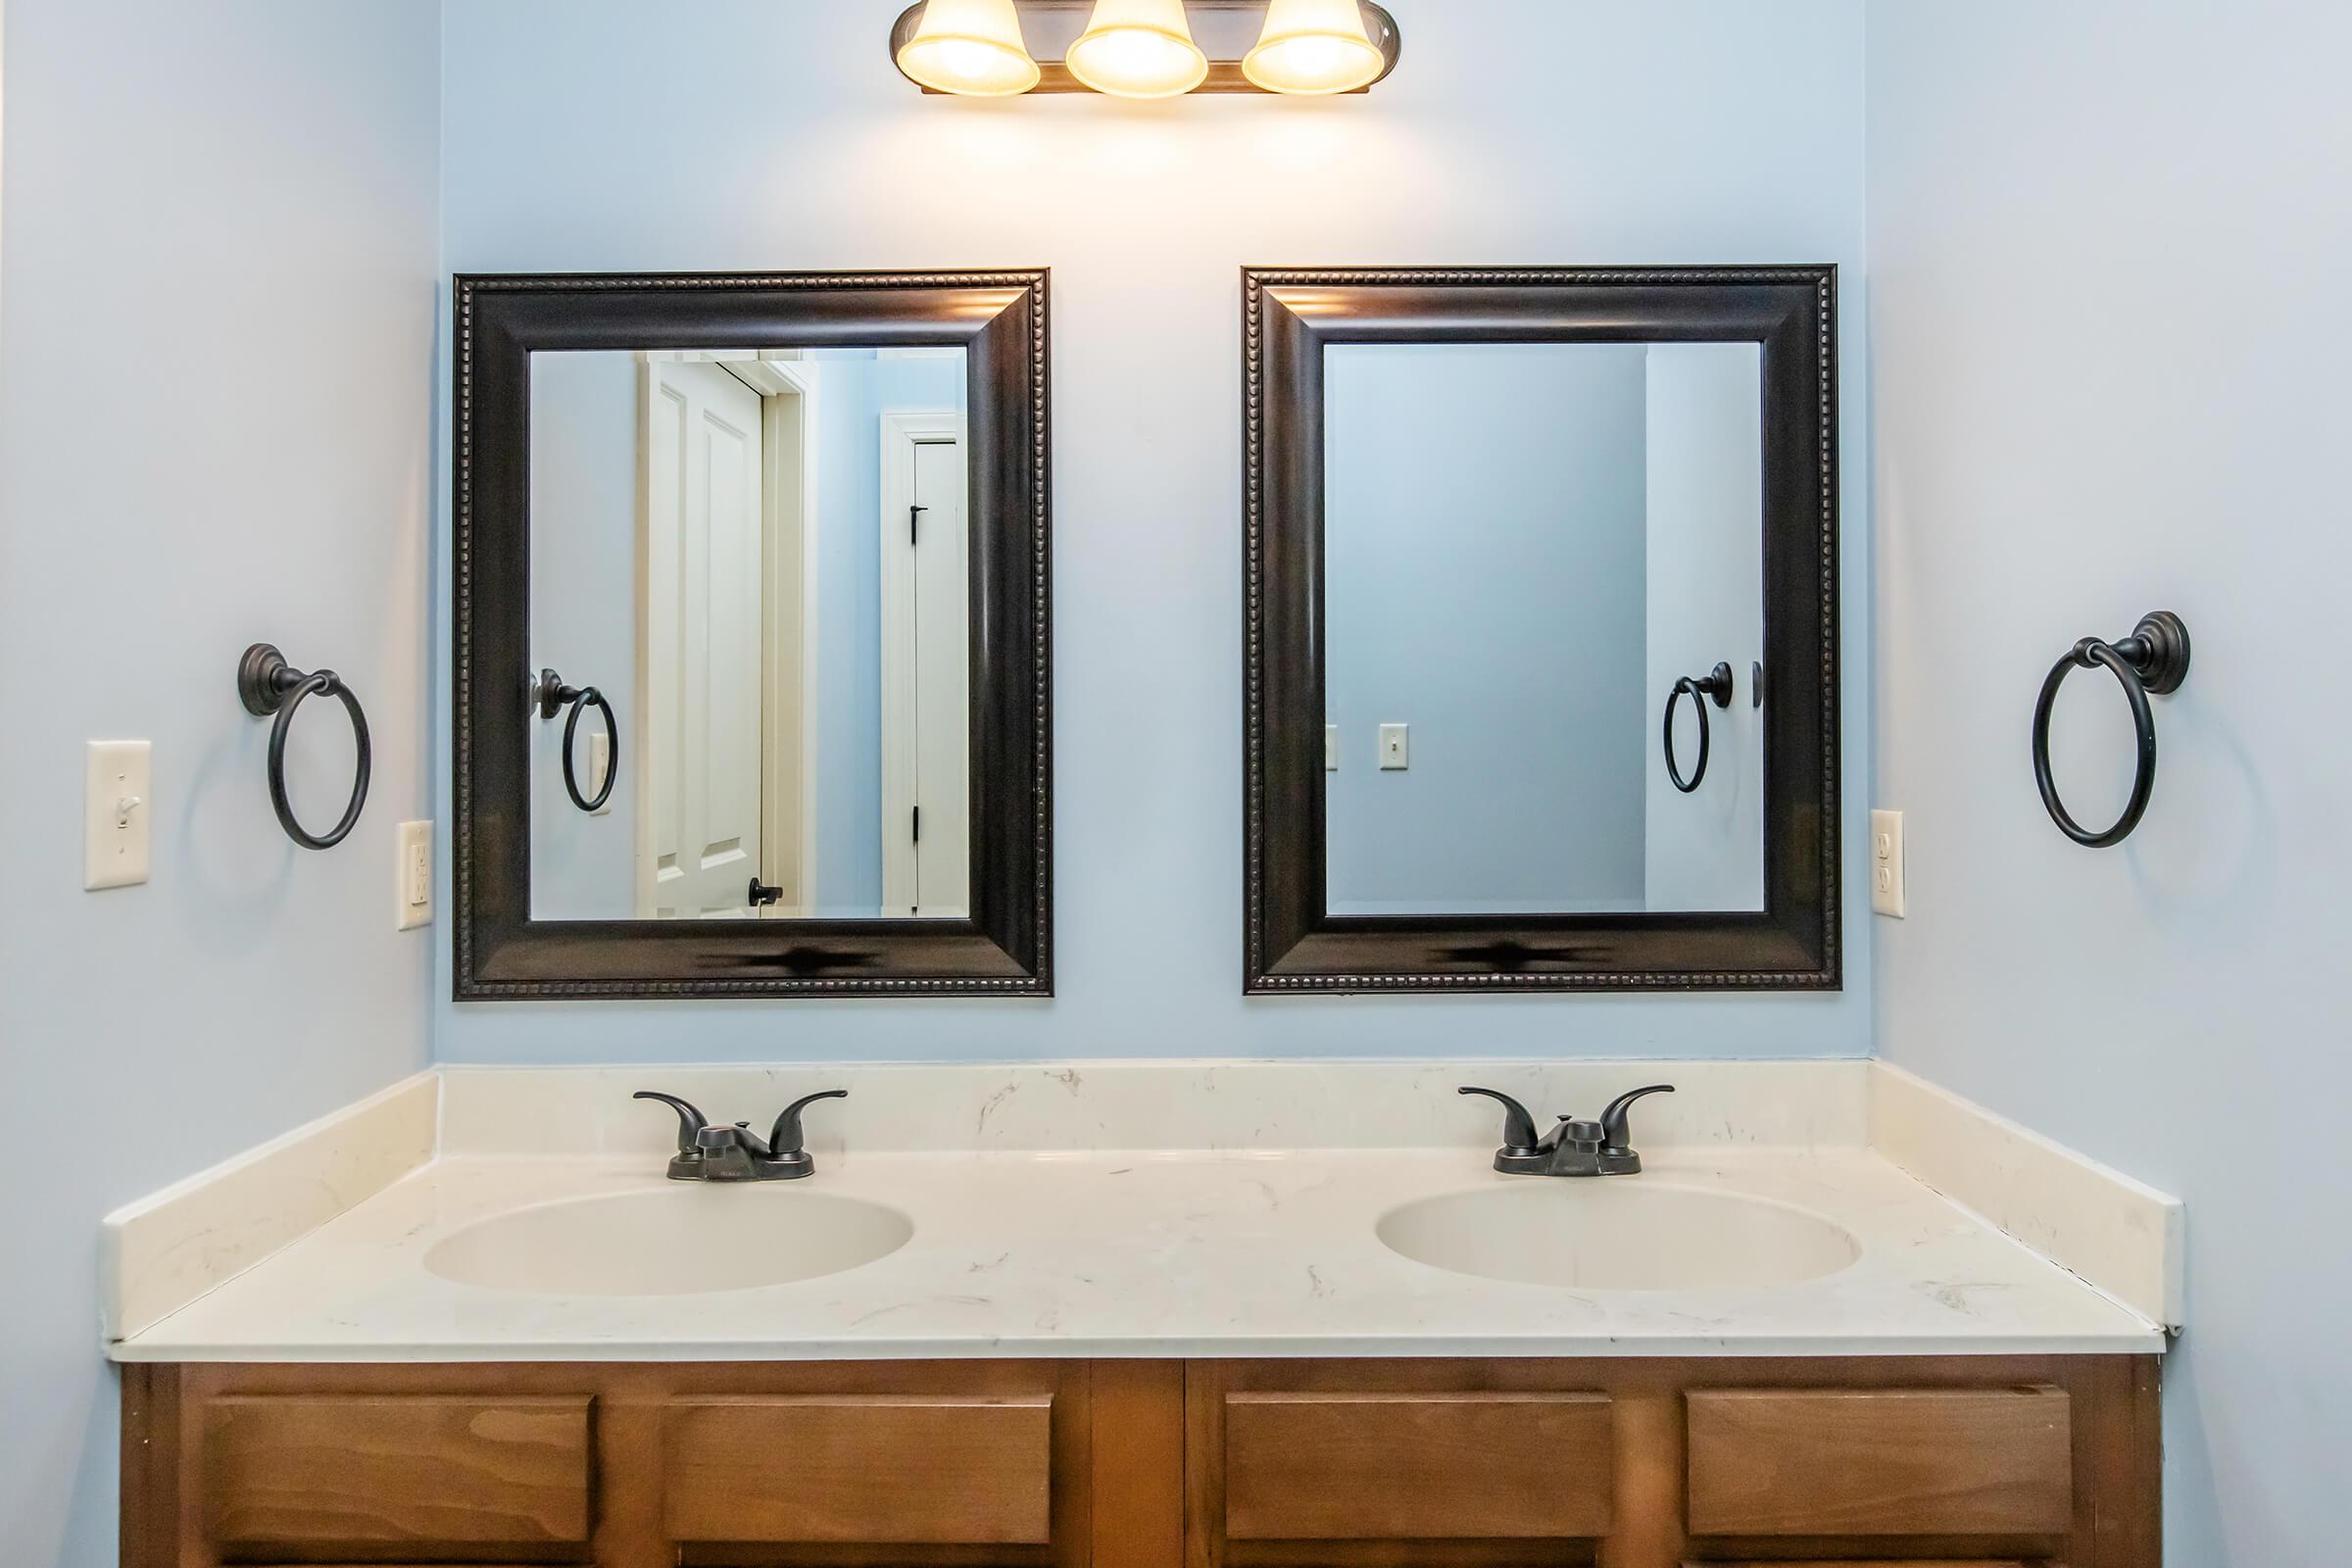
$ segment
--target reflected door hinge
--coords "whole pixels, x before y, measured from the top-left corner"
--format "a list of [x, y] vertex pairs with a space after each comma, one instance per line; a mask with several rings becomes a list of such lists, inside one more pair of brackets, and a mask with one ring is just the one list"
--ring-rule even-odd
[[921, 514], [930, 509], [922, 505], [911, 505], [909, 509], [909, 542], [911, 548], [919, 543], [919, 521]]
[[918, 806], [912, 808], [912, 822], [911, 827], [912, 841], [919, 846], [920, 838], [920, 808]]

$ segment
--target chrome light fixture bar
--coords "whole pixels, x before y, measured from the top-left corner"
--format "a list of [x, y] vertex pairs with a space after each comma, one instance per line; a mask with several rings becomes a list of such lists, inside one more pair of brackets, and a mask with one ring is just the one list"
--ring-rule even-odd
[[[889, 42], [894, 66], [927, 94], [1008, 96], [1029, 93], [1107, 92], [1128, 96], [1167, 96], [1168, 86], [1137, 80], [1133, 91], [1100, 68], [1084, 80], [1067, 59], [1071, 47], [1152, 9], [1186, 13], [1211, 42], [1235, 43], [1246, 30], [1245, 53], [1206, 57], [1204, 73], [1189, 92], [1315, 95], [1366, 92], [1394, 72], [1401, 55], [1401, 32], [1392, 13], [1372, 0], [1184, 0], [1181, 6], [1138, 6], [1130, 0], [918, 0], [898, 18]], [[1035, 71], [1034, 79], [1008, 56], [1012, 50]]]

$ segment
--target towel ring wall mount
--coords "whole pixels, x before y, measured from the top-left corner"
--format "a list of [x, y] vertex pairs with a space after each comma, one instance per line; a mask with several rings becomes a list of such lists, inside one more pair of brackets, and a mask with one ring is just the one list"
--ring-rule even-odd
[[[2036, 785], [2047, 811], [2061, 831], [2074, 842], [2091, 848], [2112, 847], [2130, 836], [2140, 820], [2151, 799], [2157, 763], [2156, 736], [2149, 695], [2169, 695], [2182, 685], [2190, 664], [2190, 640], [2182, 619], [2171, 611], [2156, 611], [2142, 617], [2131, 635], [2112, 643], [2093, 637], [2083, 638], [2054, 664], [2040, 689], [2033, 723], [2033, 760]], [[2132, 793], [2122, 814], [2108, 829], [2096, 831], [2082, 827], [2065, 808], [2053, 780], [2049, 751], [2049, 728], [2059, 688], [2076, 668], [2105, 667], [2117, 677], [2131, 706], [2137, 739], [2137, 760]]]
[[[583, 688], [566, 685], [555, 669], [543, 667], [533, 690], [541, 718], [550, 720], [569, 707], [561, 748], [563, 778], [567, 795], [580, 811], [593, 813], [603, 808], [612, 796], [618, 770], [619, 742], [616, 719], [611, 704], [595, 686]], [[581, 711], [591, 706], [600, 711], [608, 742], [607, 763], [598, 793], [592, 798], [585, 795], [578, 782], [574, 760], [574, 741]]]
[[[1663, 749], [1668, 777], [1677, 790], [1688, 795], [1698, 789], [1707, 771], [1711, 745], [1710, 728], [1706, 708], [1709, 701], [1718, 709], [1729, 709], [1737, 682], [1729, 662], [1719, 662], [1706, 676], [1679, 678], [1670, 693], [1663, 723]], [[1687, 780], [1680, 770], [1674, 745], [1674, 721], [1677, 703], [1685, 694], [1691, 697], [1698, 721], [1698, 748], [1693, 770]]]
[[[371, 776], [371, 744], [365, 712], [355, 693], [330, 668], [308, 672], [293, 667], [275, 646], [258, 642], [247, 649], [237, 663], [237, 689], [242, 706], [256, 717], [275, 716], [269, 745], [268, 781], [271, 804], [280, 825], [294, 843], [308, 850], [325, 850], [340, 844], [356, 826], [366, 804]], [[304, 700], [315, 695], [335, 697], [341, 702], [352, 723], [357, 754], [354, 785], [345, 809], [337, 824], [324, 835], [313, 835], [301, 826], [292, 809], [285, 781], [285, 746], [293, 719]]]

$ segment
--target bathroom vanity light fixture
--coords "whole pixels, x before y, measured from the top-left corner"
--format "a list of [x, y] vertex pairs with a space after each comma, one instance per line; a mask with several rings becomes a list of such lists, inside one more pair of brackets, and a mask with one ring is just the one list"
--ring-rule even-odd
[[1037, 87], [1042, 73], [1027, 48], [1015, 0], [928, 0], [903, 15], [893, 36], [893, 56], [901, 72], [928, 90], [970, 96], [1012, 96]]
[[[928, 92], [974, 96], [1092, 92], [1138, 98], [1166, 98], [1193, 92], [1324, 96], [1365, 91], [1395, 71], [1402, 41], [1394, 16], [1371, 0], [926, 0], [906, 8], [892, 30], [891, 53], [901, 73]], [[1196, 22], [1211, 43], [1231, 53], [1212, 57], [1196, 38]]]
[[1070, 73], [1089, 88], [1110, 95], [1145, 99], [1180, 96], [1199, 87], [1208, 73], [1207, 59], [1194, 39], [1182, 0], [1097, 0], [1087, 30], [1070, 47], [1065, 60]]
[[1250, 81], [1266, 91], [1298, 95], [1331, 95], [1363, 89], [1384, 76], [1395, 63], [1371, 38], [1364, 8], [1352, 0], [1270, 0], [1260, 40], [1243, 61], [1243, 72]]

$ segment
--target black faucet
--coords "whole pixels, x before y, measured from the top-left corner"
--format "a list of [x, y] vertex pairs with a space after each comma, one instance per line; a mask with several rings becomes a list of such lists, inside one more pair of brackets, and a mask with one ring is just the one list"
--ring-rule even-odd
[[1651, 1085], [1623, 1094], [1605, 1107], [1597, 1121], [1559, 1116], [1557, 1126], [1539, 1138], [1533, 1117], [1517, 1100], [1496, 1090], [1465, 1086], [1459, 1089], [1460, 1095], [1488, 1097], [1500, 1102], [1505, 1110], [1504, 1142], [1494, 1155], [1494, 1168], [1501, 1173], [1568, 1177], [1638, 1174], [1642, 1168], [1640, 1155], [1631, 1146], [1627, 1111], [1632, 1102], [1647, 1095], [1676, 1092], [1673, 1085]]
[[661, 1102], [676, 1111], [679, 1122], [677, 1152], [668, 1161], [667, 1174], [671, 1180], [739, 1183], [803, 1179], [814, 1173], [814, 1162], [803, 1145], [802, 1110], [815, 1101], [847, 1098], [847, 1091], [836, 1090], [809, 1095], [788, 1105], [777, 1118], [766, 1141], [750, 1131], [748, 1121], [713, 1127], [697, 1107], [682, 1099], [656, 1092], [638, 1092], [631, 1098]]

